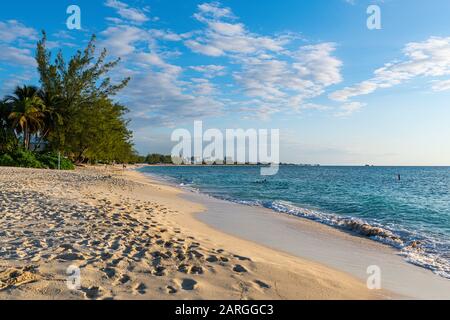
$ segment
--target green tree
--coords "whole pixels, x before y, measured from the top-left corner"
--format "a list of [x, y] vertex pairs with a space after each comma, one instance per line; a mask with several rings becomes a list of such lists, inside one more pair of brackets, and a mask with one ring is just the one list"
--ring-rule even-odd
[[145, 159], [145, 163], [150, 164], [172, 164], [172, 158], [170, 155], [154, 154], [149, 154]]
[[123, 107], [113, 103], [111, 99], [117, 92], [125, 87], [130, 79], [126, 78], [113, 85], [107, 74], [119, 63], [120, 59], [106, 62], [107, 53], [105, 49], [96, 57], [95, 36], [93, 36], [84, 51], [78, 51], [66, 64], [61, 50], [52, 63], [52, 53], [46, 48], [46, 36], [44, 32], [42, 39], [38, 42], [36, 57], [42, 88], [49, 105], [51, 105], [51, 112], [54, 116], [47, 125], [49, 129], [46, 137], [50, 144], [50, 148], [55, 151], [62, 151], [77, 162], [96, 161], [123, 161], [135, 155], [131, 142], [131, 133], [127, 128], [128, 121], [123, 117], [127, 110]]
[[29, 149], [31, 138], [32, 135], [37, 133], [44, 127], [45, 106], [39, 95], [39, 88], [32, 86], [24, 86], [15, 88], [14, 95], [6, 97], [6, 104], [10, 104], [11, 108], [11, 112], [7, 118], [12, 121], [11, 125], [17, 134], [23, 136], [23, 144], [25, 149]]
[[39, 95], [45, 105], [44, 116], [43, 122], [44, 122], [43, 128], [40, 132], [39, 139], [35, 142], [38, 149], [42, 142], [47, 139], [50, 134], [58, 132], [58, 129], [62, 127], [64, 123], [62, 114], [60, 114], [60, 110], [62, 105], [62, 100], [58, 96], [54, 96], [41, 90]]
[[11, 115], [12, 108], [11, 104], [7, 103], [5, 100], [1, 100], [0, 103], [0, 152], [5, 153], [12, 150], [15, 145], [17, 144], [17, 140], [13, 129], [12, 128], [12, 122], [9, 118], [10, 113]]

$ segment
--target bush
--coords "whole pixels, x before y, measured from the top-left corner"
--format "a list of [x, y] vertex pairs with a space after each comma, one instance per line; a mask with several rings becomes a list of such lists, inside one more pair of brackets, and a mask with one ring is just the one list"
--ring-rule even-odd
[[34, 168], [43, 168], [42, 164], [37, 160], [35, 155], [33, 152], [25, 150], [17, 150], [12, 153], [12, 158], [13, 158], [15, 162], [15, 166], [19, 167]]
[[15, 164], [15, 162], [13, 158], [8, 154], [4, 154], [0, 155], [0, 166], [14, 166]]
[[[7, 154], [0, 155], [0, 166], [12, 166], [16, 167], [37, 168], [58, 169], [58, 155], [53, 153], [49, 153], [41, 154], [19, 149]], [[61, 156], [61, 170], [73, 170], [75, 167], [71, 161]]]
[[[58, 154], [52, 153], [47, 153], [45, 154], [40, 154], [38, 155], [38, 159], [44, 167], [51, 169], [58, 169]], [[68, 159], [62, 156], [61, 157], [61, 162], [60, 164], [61, 170], [74, 170], [75, 167], [73, 163]]]

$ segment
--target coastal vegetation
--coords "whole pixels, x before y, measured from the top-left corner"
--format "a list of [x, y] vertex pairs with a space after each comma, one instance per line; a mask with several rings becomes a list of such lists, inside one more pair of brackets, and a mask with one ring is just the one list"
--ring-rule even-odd
[[153, 165], [156, 164], [172, 164], [172, 158], [170, 155], [154, 154], [149, 154], [144, 160], [143, 162], [147, 164]]
[[67, 63], [61, 50], [52, 59], [52, 53], [47, 47], [47, 39], [44, 31], [41, 40], [37, 43], [36, 60], [40, 86], [28, 85], [20, 85], [9, 95], [0, 100], [0, 166], [13, 166], [43, 168], [55, 168], [60, 161], [61, 170], [74, 168], [72, 164], [93, 163], [126, 163], [135, 162], [139, 160], [132, 143], [132, 133], [128, 128], [129, 121], [125, 118], [128, 111], [126, 107], [114, 101], [113, 97], [126, 86], [130, 79], [125, 77], [114, 84], [108, 75], [121, 60], [107, 61], [106, 49], [97, 54], [94, 35], [84, 50], [79, 50]]

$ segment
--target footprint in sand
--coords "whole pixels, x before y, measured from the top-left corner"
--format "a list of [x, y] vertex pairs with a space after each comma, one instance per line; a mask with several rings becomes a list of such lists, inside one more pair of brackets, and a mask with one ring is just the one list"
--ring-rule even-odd
[[80, 289], [84, 292], [86, 298], [89, 299], [97, 299], [101, 296], [102, 290], [101, 288], [96, 286], [93, 286], [88, 288], [84, 288]]
[[241, 261], [251, 261], [251, 259], [247, 257], [237, 255], [233, 255], [233, 257]]
[[214, 255], [210, 255], [207, 259], [206, 257], [206, 261], [211, 263], [215, 263], [219, 261], [218, 257], [217, 259], [217, 256]]
[[152, 273], [154, 275], [159, 277], [162, 276], [166, 275], [166, 268], [161, 266], [156, 266]]
[[179, 250], [176, 257], [179, 261], [185, 261], [186, 259], [186, 255], [180, 250]]
[[267, 284], [262, 281], [258, 280], [255, 280], [254, 283], [258, 285], [260, 288], [265, 289], [269, 289], [271, 288], [270, 285]]
[[126, 275], [127, 274], [122, 274], [117, 281], [118, 284], [125, 284], [131, 280], [130, 276]]
[[145, 284], [141, 283], [139, 283], [134, 289], [137, 293], [142, 295], [146, 293], [147, 286]]
[[183, 264], [181, 264], [178, 268], [178, 270], [179, 272], [187, 274], [189, 271], [189, 265]]
[[116, 275], [116, 270], [114, 268], [106, 267], [107, 268], [102, 268], [101, 271], [103, 271], [107, 277], [111, 279], [112, 278]]
[[175, 287], [171, 286], [167, 286], [167, 288], [166, 289], [168, 294], [176, 294], [178, 291]]
[[174, 243], [173, 245], [173, 242], [169, 241], [167, 241], [164, 243], [164, 247], [166, 248], [170, 248], [173, 247]]
[[64, 253], [57, 256], [56, 255], [56, 259], [67, 261], [84, 260], [85, 260], [85, 257], [83, 255], [76, 253]]
[[234, 272], [241, 273], [246, 273], [247, 271], [243, 266], [238, 264], [239, 265], [235, 265], [233, 269]]
[[191, 291], [195, 289], [197, 285], [197, 282], [195, 280], [191, 279], [183, 279], [181, 285], [182, 289], [187, 291]]
[[195, 276], [195, 274], [199, 275], [204, 273], [203, 268], [198, 266], [193, 266], [192, 268], [191, 266], [190, 273], [190, 274], [194, 274]]

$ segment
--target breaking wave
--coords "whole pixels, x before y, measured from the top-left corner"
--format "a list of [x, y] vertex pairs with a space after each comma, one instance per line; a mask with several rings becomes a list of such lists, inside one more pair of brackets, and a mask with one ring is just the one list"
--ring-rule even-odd
[[351, 217], [347, 217], [321, 211], [315, 209], [303, 208], [285, 201], [247, 201], [227, 199], [233, 202], [245, 205], [259, 206], [271, 209], [277, 212], [308, 219], [359, 235], [391, 246], [398, 249], [407, 262], [432, 270], [436, 274], [448, 279], [450, 279], [450, 251], [442, 249], [443, 244], [437, 239], [409, 232], [400, 228], [390, 227], [384, 226], [377, 222]]

